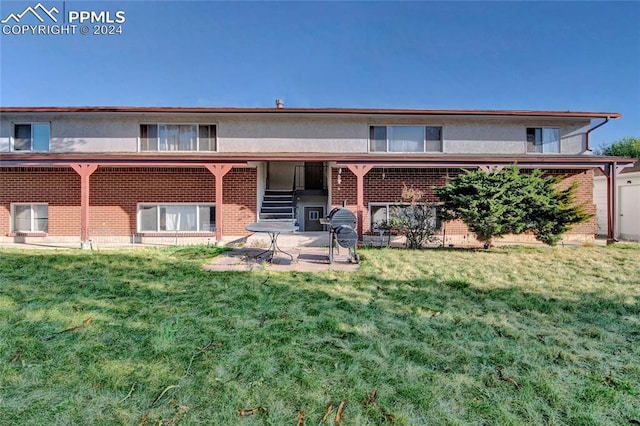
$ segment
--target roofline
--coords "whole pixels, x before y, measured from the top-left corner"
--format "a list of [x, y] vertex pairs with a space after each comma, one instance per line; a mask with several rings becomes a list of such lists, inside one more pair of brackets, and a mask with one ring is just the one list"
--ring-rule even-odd
[[317, 114], [342, 115], [399, 115], [428, 116], [482, 116], [505, 117], [544, 117], [595, 118], [603, 118], [616, 119], [621, 117], [622, 113], [610, 112], [549, 111], [521, 110], [484, 110], [462, 109], [410, 109], [368, 108], [294, 108], [256, 107], [252, 108], [242, 107], [180, 107], [158, 106], [46, 106], [28, 107], [0, 107], [0, 114], [5, 113], [162, 113], [185, 114], [193, 113], [222, 114], [290, 114], [294, 115]]

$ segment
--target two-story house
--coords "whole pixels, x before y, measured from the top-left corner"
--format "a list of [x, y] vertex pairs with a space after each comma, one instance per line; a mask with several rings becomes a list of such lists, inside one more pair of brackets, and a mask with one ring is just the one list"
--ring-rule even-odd
[[[444, 184], [449, 177], [469, 168], [493, 169], [517, 163], [521, 168], [542, 168], [562, 178], [562, 184], [579, 181], [578, 202], [586, 204], [589, 211], [596, 211], [592, 201], [593, 169], [600, 168], [613, 186], [617, 170], [631, 164], [631, 159], [592, 156], [589, 144], [590, 132], [609, 120], [620, 117], [619, 113], [535, 111], [284, 108], [280, 102], [273, 108], [97, 107], [0, 107], [0, 242], [25, 241], [77, 242], [86, 245], [93, 238], [106, 237], [128, 241], [150, 241], [179, 235], [182, 241], [223, 241], [248, 234], [244, 227], [256, 221], [275, 220], [297, 221], [301, 232], [323, 230], [319, 220], [335, 206], [345, 206], [358, 215], [358, 235], [370, 233], [389, 215], [391, 205], [398, 202], [403, 185], [426, 191], [430, 203], [438, 203], [432, 187]], [[460, 244], [473, 238], [463, 223], [449, 223], [444, 230], [448, 243]], [[596, 233], [595, 219], [572, 229], [564, 238], [588, 242]], [[609, 196], [608, 236], [614, 238], [615, 202], [613, 191]]]

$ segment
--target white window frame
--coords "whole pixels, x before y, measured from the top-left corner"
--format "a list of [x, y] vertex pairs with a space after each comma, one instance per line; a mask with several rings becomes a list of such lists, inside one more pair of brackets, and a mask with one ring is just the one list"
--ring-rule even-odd
[[[525, 126], [525, 154], [560, 154], [562, 151], [562, 139], [560, 131], [560, 127], [548, 126]], [[527, 139], [528, 129], [541, 129], [542, 137], [542, 142], [541, 144], [542, 148], [542, 152], [533, 151], [529, 151], [529, 142]], [[545, 145], [550, 144], [544, 140], [545, 130], [557, 130], [558, 136], [557, 145], [559, 150], [555, 151], [545, 151]], [[535, 147], [535, 141], [534, 144]]]
[[[36, 203], [11, 203], [10, 208], [10, 228], [12, 233], [48, 233], [49, 219], [49, 207], [48, 203], [34, 202]], [[16, 229], [15, 220], [15, 206], [30, 206], [31, 213], [30, 218], [30, 230], [20, 230]], [[35, 229], [35, 222], [36, 218], [34, 207], [37, 206], [46, 206], [47, 210], [47, 231], [42, 231]]]
[[[174, 123], [160, 122], [156, 123], [152, 122], [140, 122], [138, 126], [138, 152], [180, 152], [207, 153], [218, 152], [218, 123]], [[196, 150], [164, 150], [160, 149], [160, 126], [196, 126]], [[200, 126], [215, 126], [216, 130], [215, 142], [215, 150], [200, 150]], [[156, 126], [157, 140], [157, 150], [142, 150], [142, 146], [141, 126]]]
[[[389, 211], [392, 206], [407, 206], [411, 205], [410, 203], [396, 202], [370, 202], [369, 205], [369, 217], [370, 227], [371, 231], [376, 231], [379, 229], [373, 221], [373, 207], [386, 207], [386, 221], [390, 220], [389, 219]], [[418, 203], [436, 209], [444, 204], [442, 203], [433, 203], [428, 202], [424, 203]], [[435, 229], [442, 229], [442, 224]], [[436, 227], [438, 224], [438, 220], [436, 217]]]
[[[370, 124], [369, 127], [368, 152], [376, 154], [380, 153], [383, 154], [399, 154], [422, 153], [439, 154], [444, 152], [444, 125], [433, 125], [397, 124], [382, 125]], [[399, 128], [402, 127], [409, 127], [422, 128], [422, 151], [389, 151], [390, 141], [389, 135], [390, 133], [390, 128]], [[376, 151], [371, 149], [371, 127], [386, 127], [386, 146], [384, 151]], [[427, 127], [435, 127], [440, 128], [440, 150], [437, 151], [433, 150], [427, 150]]]
[[[137, 203], [136, 220], [136, 228], [138, 233], [165, 233], [169, 234], [182, 233], [189, 233], [193, 234], [200, 233], [214, 233], [217, 225], [215, 222], [215, 214], [214, 219], [213, 228], [205, 230], [200, 229], [194, 230], [161, 230], [160, 225], [161, 221], [160, 214], [161, 207], [174, 206], [172, 207], [183, 206], [195, 207], [196, 213], [196, 223], [199, 228], [200, 224], [200, 207], [212, 207], [216, 208], [216, 203], [166, 203], [160, 202], [156, 203], [150, 202]], [[156, 230], [141, 230], [141, 207], [156, 207]]]
[[[45, 121], [40, 122], [38, 121], [30, 122], [26, 121], [24, 122], [14, 122], [12, 127], [11, 140], [10, 147], [11, 145], [11, 151], [20, 152], [50, 152], [51, 136], [51, 122]], [[16, 126], [25, 126], [28, 125], [31, 127], [30, 147], [31, 148], [27, 150], [23, 149], [16, 149], [15, 144], [16, 137], [15, 136]], [[34, 135], [33, 126], [35, 125], [47, 125], [49, 132], [46, 150], [34, 150]]]

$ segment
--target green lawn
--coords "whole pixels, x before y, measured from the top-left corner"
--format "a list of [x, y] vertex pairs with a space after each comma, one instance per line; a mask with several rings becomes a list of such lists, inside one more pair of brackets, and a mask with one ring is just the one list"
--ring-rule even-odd
[[[486, 251], [442, 250], [362, 250], [362, 269], [356, 273], [205, 272], [200, 267], [219, 253], [219, 249], [203, 247], [92, 252], [0, 250], [0, 424], [5, 425], [158, 425], [296, 425], [300, 411], [305, 412], [305, 425], [319, 425], [329, 403], [334, 405], [326, 423], [333, 426], [338, 404], [345, 400], [342, 425], [377, 425], [392, 421], [402, 425], [461, 424], [521, 425], [525, 424], [618, 425], [640, 424], [640, 245], [620, 244], [607, 247], [561, 248], [499, 248]], [[260, 408], [254, 415], [241, 417], [237, 410]], [[363, 403], [375, 388], [375, 402]]]

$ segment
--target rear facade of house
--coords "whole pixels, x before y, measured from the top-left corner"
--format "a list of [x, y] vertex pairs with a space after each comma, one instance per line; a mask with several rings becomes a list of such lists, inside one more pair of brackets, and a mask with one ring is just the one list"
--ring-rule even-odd
[[[333, 207], [344, 206], [357, 214], [359, 236], [376, 236], [378, 225], [390, 217], [404, 186], [424, 191], [434, 210], [439, 205], [433, 189], [466, 169], [481, 168], [487, 171], [517, 163], [522, 169], [541, 168], [558, 177], [562, 186], [578, 181], [577, 201], [593, 214], [593, 170], [599, 168], [611, 179], [625, 159], [592, 156], [589, 147], [589, 132], [619, 113], [522, 111], [343, 109], [277, 108], [83, 107], [0, 107], [0, 242], [62, 242], [84, 244], [101, 240], [125, 243], [192, 243], [223, 242], [247, 235], [246, 225], [262, 221], [290, 221], [298, 223], [301, 232], [323, 231], [320, 221]], [[444, 223], [439, 231], [446, 244], [478, 244], [463, 223]], [[596, 219], [570, 229], [564, 240], [591, 241], [596, 233]], [[518, 240], [533, 238], [519, 235]]]

